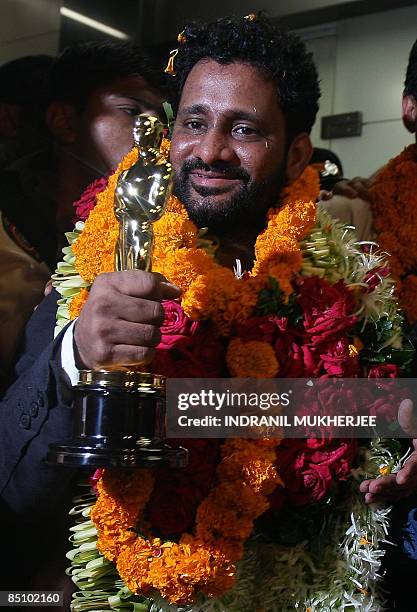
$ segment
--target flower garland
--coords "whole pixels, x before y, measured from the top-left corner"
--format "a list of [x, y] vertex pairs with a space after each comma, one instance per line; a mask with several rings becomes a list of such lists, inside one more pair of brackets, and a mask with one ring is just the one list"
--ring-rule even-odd
[[[282, 208], [269, 210], [267, 227], [255, 243], [255, 266], [240, 280], [197, 245], [198, 233], [180, 202], [172, 196], [165, 214], [155, 225], [154, 268], [183, 289], [181, 306], [173, 301], [170, 311], [185, 319], [172, 335], [164, 335], [155, 360], [155, 371], [189, 376], [199, 343], [205, 337], [200, 327], [206, 322], [211, 325], [210, 336], [220, 336], [227, 345], [226, 363], [231, 376], [251, 377], [343, 375], [358, 375], [361, 360], [381, 377], [387, 356], [391, 361], [398, 351], [404, 359], [401, 335], [401, 321], [393, 295], [393, 284], [382, 258], [372, 252], [362, 253], [353, 235], [323, 211], [316, 212], [315, 196], [318, 191], [318, 173], [308, 168], [300, 179], [283, 192]], [[166, 603], [184, 605], [203, 600], [215, 602], [233, 592], [237, 574], [248, 564], [247, 552], [254, 523], [273, 503], [273, 497], [281, 494], [280, 480], [283, 457], [278, 440], [229, 440], [223, 445], [214, 483], [200, 499], [195, 511], [194, 536], [182, 529], [179, 540], [157, 538], [152, 533], [153, 520], [148, 521], [156, 487], [161, 487], [160, 477], [142, 469], [130, 473], [105, 471], [98, 485], [99, 497], [91, 513], [92, 525], [90, 533], [95, 536], [104, 573], [112, 572], [108, 563], [114, 563], [126, 587], [125, 598], [135, 593], [153, 598], [152, 610], [166, 609]], [[133, 149], [122, 162], [104, 190], [96, 195], [97, 204], [84, 223], [80, 221], [68, 236], [69, 244], [53, 281], [62, 297], [58, 312], [58, 325], [76, 317], [88, 297], [89, 287], [99, 273], [113, 271], [113, 254], [119, 230], [113, 211], [114, 192], [119, 174], [137, 160], [137, 151]], [[372, 571], [360, 587], [362, 604], [376, 579]], [[357, 596], [357, 584], [352, 579], [349, 593], [340, 591], [337, 596], [346, 603]], [[327, 494], [327, 489], [310, 492], [303, 490], [303, 498], [316, 502]], [[349, 475], [353, 453], [332, 476]], [[92, 565], [75, 572], [78, 580], [94, 569], [97, 557], [91, 552]], [[366, 351], [359, 341], [348, 340], [356, 331], [366, 343]], [[328, 484], [334, 483], [328, 466], [322, 466]], [[285, 487], [295, 496], [293, 486], [307, 486], [290, 481]], [[300, 326], [297, 308], [302, 310], [304, 323]], [[321, 471], [315, 466], [308, 477]]]
[[[384, 602], [375, 588], [380, 570], [383, 553], [382, 545], [385, 541], [389, 523], [389, 509], [374, 509], [364, 506], [358, 490], [358, 483], [363, 478], [375, 478], [380, 474], [394, 473], [401, 467], [399, 443], [393, 445], [377, 439], [362, 457], [360, 467], [356, 470], [350, 493], [353, 499], [350, 507], [344, 499], [344, 507], [337, 506], [327, 518], [324, 528], [318, 536], [320, 541], [309, 547], [304, 537], [301, 543], [291, 547], [257, 536], [252, 537], [246, 542], [244, 558], [238, 565], [236, 586], [221, 598], [205, 599], [189, 606], [181, 607], [181, 612], [215, 612], [251, 610], [262, 612], [289, 612], [309, 609], [324, 612], [346, 608], [361, 612], [365, 609], [371, 612], [380, 612]], [[96, 500], [93, 494], [74, 499], [76, 505], [70, 514], [76, 518], [77, 524], [71, 528], [73, 549], [67, 555], [71, 562], [69, 573], [79, 590], [74, 596], [72, 608], [75, 612], [89, 611], [93, 609], [144, 612], [174, 612], [178, 610], [156, 594], [152, 594], [152, 600], [134, 594], [122, 584], [114, 564], [101, 556], [97, 548], [97, 531], [90, 517]], [[283, 535], [299, 517], [293, 513], [282, 526]], [[319, 530], [315, 522], [315, 534]], [[324, 513], [326, 508], [321, 508], [320, 513]], [[330, 528], [336, 524], [336, 531]]]
[[398, 292], [400, 305], [406, 314], [408, 320], [411, 324], [417, 320], [417, 191], [417, 145], [413, 144], [405, 148], [401, 154], [392, 159], [388, 163], [378, 174], [370, 189], [374, 228], [377, 234], [380, 246], [390, 254], [390, 268], [395, 278], [398, 282]]
[[[275, 467], [275, 449], [280, 440], [251, 441], [227, 442], [223, 446], [223, 459], [218, 468], [218, 483], [197, 509], [196, 537], [184, 533], [178, 544], [135, 536], [133, 530], [152, 491], [150, 475], [141, 487], [143, 493], [134, 505], [128, 494], [110, 493], [120, 489], [104, 476], [99, 485], [100, 496], [91, 514], [99, 533], [98, 547], [105, 557], [116, 562], [119, 573], [131, 590], [145, 592], [156, 589], [174, 603], [188, 603], [198, 591], [212, 597], [230, 589], [235, 579], [235, 563], [243, 556], [243, 544], [252, 531], [254, 520], [268, 508], [267, 495], [273, 492], [279, 480]], [[248, 316], [256, 305], [261, 280], [263, 285], [269, 276], [274, 276], [289, 296], [292, 289], [290, 282], [292, 275], [301, 268], [302, 256], [299, 243], [315, 223], [315, 195], [318, 191], [318, 177], [315, 171], [307, 170], [300, 181], [286, 191], [281, 209], [268, 211], [268, 227], [259, 237], [255, 246], [256, 259], [251, 276], [244, 284], [244, 297], [241, 284], [232, 271], [217, 264], [211, 256], [197, 247], [197, 228], [188, 218], [185, 208], [175, 197], [171, 197], [166, 213], [154, 224], [155, 242], [153, 254], [153, 270], [163, 274], [183, 289], [182, 309], [194, 319], [212, 319], [222, 334], [226, 335], [232, 323]], [[88, 296], [88, 287], [100, 273], [114, 270], [114, 253], [119, 226], [114, 214], [114, 193], [119, 175], [137, 161], [138, 153], [135, 147], [123, 160], [108, 182], [107, 188], [97, 194], [97, 203], [83, 226], [79, 224], [74, 235], [70, 236], [71, 250], [65, 254], [75, 258], [75, 271], [81, 281], [67, 304], [69, 319], [77, 317]], [[274, 376], [277, 370], [271, 355], [272, 369], [264, 358], [265, 367], [254, 366], [258, 376]], [[238, 367], [239, 353], [232, 342], [229, 347], [230, 363], [235, 362], [236, 375], [243, 370]], [[55, 284], [63, 292], [62, 269], [58, 268]], [[264, 343], [258, 343], [259, 353], [271, 348]], [[127, 485], [129, 492], [135, 484], [134, 475]], [[240, 347], [246, 356], [251, 346]], [[301, 199], [301, 194], [308, 194], [309, 200]]]
[[269, 507], [266, 496], [272, 493], [279, 481], [275, 466], [275, 454], [276, 440], [245, 441], [229, 440], [222, 447], [222, 460], [217, 468], [218, 482], [197, 510], [195, 536], [184, 533], [178, 543], [135, 534], [143, 523], [142, 514], [146, 503], [150, 496], [153, 482], [151, 472], [146, 470], [135, 470], [132, 476], [118, 470], [114, 472], [106, 470], [98, 485], [99, 497], [90, 514], [98, 533], [97, 547], [106, 558], [115, 562], [120, 576], [131, 591], [145, 593], [156, 589], [172, 603], [185, 604], [193, 600], [196, 592], [202, 592], [213, 597], [233, 588], [236, 563], [243, 555], [243, 544], [253, 530], [253, 521]]
[[[255, 245], [255, 262], [250, 277], [243, 285], [231, 270], [216, 263], [211, 255], [197, 247], [198, 229], [189, 219], [184, 207], [176, 197], [171, 197], [164, 216], [153, 225], [154, 233], [153, 270], [160, 273], [182, 289], [182, 306], [186, 314], [195, 320], [212, 319], [222, 334], [227, 335], [233, 322], [247, 318], [256, 305], [259, 289], [270, 276], [276, 279], [287, 296], [292, 292], [291, 277], [301, 269], [302, 257], [299, 243], [314, 225], [316, 218], [315, 198], [319, 187], [318, 174], [308, 167], [302, 177], [284, 191], [281, 208], [269, 210], [267, 228], [258, 238]], [[84, 225], [77, 223], [75, 235], [69, 235], [70, 245], [67, 259], [54, 276], [54, 286], [66, 299], [67, 316], [63, 313], [61, 325], [78, 316], [88, 296], [88, 288], [99, 273], [114, 271], [114, 251], [120, 227], [114, 213], [114, 193], [119, 175], [137, 161], [138, 153], [135, 147], [122, 161], [115, 172], [109, 179], [107, 189], [97, 194], [97, 203]], [[65, 266], [70, 258], [75, 268], [69, 271]], [[76, 291], [64, 293], [71, 286]]]

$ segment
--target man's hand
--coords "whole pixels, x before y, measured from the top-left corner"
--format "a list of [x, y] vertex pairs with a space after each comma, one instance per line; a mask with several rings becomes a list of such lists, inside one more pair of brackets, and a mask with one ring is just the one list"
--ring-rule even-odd
[[361, 177], [356, 177], [350, 180], [343, 180], [336, 183], [331, 192], [323, 190], [320, 193], [319, 200], [326, 201], [330, 199], [334, 195], [339, 195], [351, 199], [359, 198], [366, 201], [370, 201], [369, 189], [372, 183], [371, 180]]
[[398, 412], [398, 420], [401, 427], [405, 433], [414, 438], [413, 443], [414, 450], [405, 461], [404, 465], [397, 473], [387, 475], [377, 479], [363, 481], [360, 486], [360, 491], [365, 494], [365, 502], [369, 504], [378, 502], [387, 504], [392, 503], [401, 498], [406, 497], [417, 491], [417, 416], [414, 412], [413, 403], [410, 399], [406, 399], [401, 402]]
[[161, 303], [162, 299], [174, 299], [180, 296], [180, 289], [167, 281], [162, 275], [135, 270], [102, 274], [97, 277], [93, 284], [87, 301], [75, 325], [74, 338], [78, 358], [84, 368], [94, 369], [119, 365], [131, 366], [151, 361], [154, 355], [154, 347], [160, 343], [160, 330], [164, 317], [164, 311]]

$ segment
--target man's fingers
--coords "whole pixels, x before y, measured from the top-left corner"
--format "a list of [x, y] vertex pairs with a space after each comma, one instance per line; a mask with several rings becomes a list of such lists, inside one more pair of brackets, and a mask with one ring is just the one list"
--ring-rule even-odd
[[333, 193], [330, 191], [324, 190], [324, 189], [319, 192], [318, 200], [321, 201], [326, 201], [330, 200], [333, 196]]
[[[112, 300], [113, 296], [109, 295], [109, 302], [103, 301], [94, 305], [95, 313], [104, 316], [110, 312], [113, 316], [113, 326], [123, 321], [134, 323], [138, 323], [161, 326], [164, 320], [164, 310], [162, 305], [159, 301], [155, 301], [127, 296], [123, 295], [117, 296], [117, 302]], [[107, 329], [103, 328], [101, 331], [106, 334]], [[112, 321], [108, 317], [109, 324]]]
[[398, 421], [403, 431], [411, 438], [417, 438], [417, 415], [414, 410], [413, 402], [409, 399], [405, 399], [399, 404], [398, 415]]
[[177, 286], [173, 284], [168, 281], [162, 281], [160, 284], [162, 292], [162, 299], [176, 299], [180, 296], [182, 292], [180, 288]]
[[370, 481], [368, 489], [370, 493], [378, 495], [390, 495], [395, 494], [398, 488], [396, 481], [396, 474], [391, 474], [386, 476], [376, 479]]
[[361, 482], [359, 488], [360, 492], [365, 493], [367, 493], [369, 489], [369, 485], [371, 481], [372, 480], [366, 480]]
[[410, 455], [410, 456], [405, 462], [404, 466], [397, 472], [396, 477], [396, 481], [399, 486], [409, 486], [414, 487], [414, 484], [417, 483], [417, 453], [415, 452]]
[[153, 359], [155, 354], [155, 349], [150, 347], [123, 345], [116, 345], [112, 347], [112, 352], [108, 359], [104, 359], [96, 364], [103, 368], [117, 365], [124, 366], [132, 366], [150, 363]]
[[106, 345], [127, 345], [136, 346], [155, 347], [160, 343], [161, 337], [161, 333], [159, 327], [153, 325], [138, 323], [134, 323], [127, 321], [118, 321], [117, 323], [110, 326], [103, 335], [103, 340]]
[[107, 273], [98, 276], [94, 284], [96, 288], [101, 285], [107, 285], [118, 292], [132, 297], [143, 298], [159, 301], [163, 299], [171, 299], [181, 296], [181, 289], [168, 282], [162, 275], [150, 273], [138, 270], [129, 270], [121, 272]]

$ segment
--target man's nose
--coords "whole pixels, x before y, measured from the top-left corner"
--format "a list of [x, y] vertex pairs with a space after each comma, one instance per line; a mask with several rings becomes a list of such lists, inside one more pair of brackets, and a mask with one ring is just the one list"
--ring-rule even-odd
[[217, 130], [212, 129], [201, 135], [197, 143], [195, 144], [193, 153], [195, 157], [199, 158], [208, 165], [212, 165], [220, 161], [239, 165], [239, 159], [234, 150], [228, 134], [224, 134]]

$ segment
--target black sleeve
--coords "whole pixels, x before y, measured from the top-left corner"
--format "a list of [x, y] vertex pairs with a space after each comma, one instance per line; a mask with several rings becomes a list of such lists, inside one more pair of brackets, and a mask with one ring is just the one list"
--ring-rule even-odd
[[53, 511], [51, 501], [64, 497], [74, 476], [74, 471], [60, 466], [49, 466], [44, 463], [49, 443], [67, 439], [72, 435], [72, 393], [65, 376], [60, 367], [60, 349], [62, 333], [53, 341], [53, 333], [55, 318], [57, 293], [53, 292], [41, 304], [34, 313], [25, 330], [24, 350], [16, 366], [16, 380], [8, 390], [0, 405], [0, 490], [2, 498], [12, 512], [20, 516], [35, 518]]

